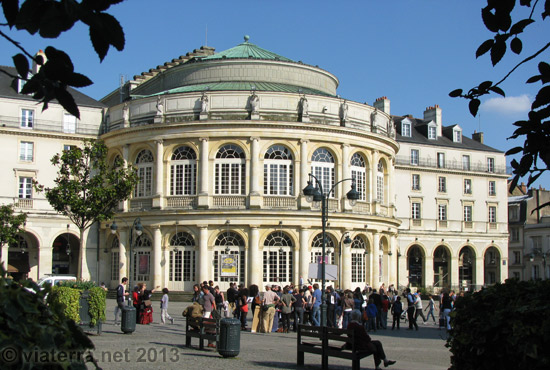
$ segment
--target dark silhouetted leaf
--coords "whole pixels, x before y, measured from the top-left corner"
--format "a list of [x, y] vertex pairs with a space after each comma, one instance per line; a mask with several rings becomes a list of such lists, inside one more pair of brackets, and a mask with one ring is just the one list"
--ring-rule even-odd
[[539, 90], [534, 102], [532, 103], [532, 107], [531, 107], [533, 110], [542, 106], [550, 103], [550, 86], [546, 86]]
[[80, 119], [80, 116], [78, 108], [72, 96], [66, 89], [62, 88], [55, 88], [55, 94], [56, 98], [66, 111], [67, 110], [70, 114]]
[[520, 5], [529, 7], [531, 6], [530, 4], [531, 0], [520, 0]]
[[125, 38], [123, 30], [120, 24], [117, 19], [110, 15], [103, 12], [100, 16], [105, 29], [108, 31], [108, 36], [109, 36], [108, 40], [110, 44], [114, 46], [118, 51], [123, 51], [125, 44]]
[[505, 93], [502, 89], [497, 86], [492, 86], [489, 90], [502, 96], [505, 97]]
[[471, 115], [475, 117], [477, 114], [480, 104], [481, 103], [479, 99], [474, 99], [469, 102], [469, 108]]
[[512, 26], [510, 30], [510, 33], [514, 35], [521, 33], [524, 31], [525, 27], [534, 22], [536, 22], [532, 19], [524, 19], [519, 21]]
[[476, 58], [486, 53], [491, 49], [494, 44], [494, 39], [489, 39], [482, 43], [478, 48], [476, 52]]
[[538, 81], [541, 80], [541, 76], [539, 75], [535, 75], [537, 76], [533, 76], [529, 78], [526, 82], [527, 83], [533, 83]]
[[486, 7], [482, 9], [482, 19], [487, 29], [492, 32], [498, 32], [499, 29], [497, 20], [496, 16], [492, 13], [490, 7]]
[[45, 11], [45, 9], [48, 5], [43, 1], [39, 0], [25, 0], [22, 4], [19, 10], [15, 23], [16, 28], [20, 30], [27, 30], [32, 36], [39, 30], [40, 22], [42, 15]]
[[490, 88], [492, 84], [492, 81], [483, 81], [478, 87], [480, 91], [480, 92], [484, 92], [484, 91], [488, 90], [489, 86]]
[[21, 94], [30, 94], [39, 91], [40, 87], [39, 75], [35, 75], [28, 81], [27, 81], [21, 90]]
[[27, 78], [29, 70], [29, 65], [28, 60], [23, 54], [19, 53], [12, 58], [17, 71], [20, 77], [25, 80]]
[[501, 11], [497, 10], [495, 14], [497, 21], [499, 30], [505, 32], [510, 28], [512, 23], [512, 19], [510, 14], [508, 10]]
[[90, 85], [94, 83], [86, 76], [78, 73], [73, 73], [67, 80], [67, 84], [74, 87], [85, 87]]
[[494, 67], [500, 60], [501, 60], [504, 55], [506, 51], [506, 44], [504, 40], [499, 38], [495, 41], [495, 43], [491, 49], [491, 60]]
[[510, 47], [513, 53], [514, 52], [516, 54], [520, 54], [522, 50], [522, 43], [520, 39], [516, 37], [517, 38], [512, 39], [511, 44], [510, 42]]
[[538, 66], [538, 68], [541, 74], [541, 78], [544, 84], [545, 83], [550, 82], [550, 66], [548, 63], [544, 62], [540, 62]]
[[546, 0], [545, 3], [545, 9], [543, 13], [541, 14], [543, 19], [543, 20], [548, 16], [550, 16], [550, 1]]
[[4, 14], [5, 17], [9, 26], [12, 27], [15, 23], [19, 8], [18, 0], [2, 0], [2, 6]]
[[453, 97], [457, 97], [461, 95], [463, 91], [462, 89], [456, 89], [452, 91], [449, 94], [449, 96], [455, 98]]
[[517, 146], [519, 147], [515, 147], [509, 150], [505, 153], [506, 156], [516, 154], [524, 150], [522, 149], [524, 148]]

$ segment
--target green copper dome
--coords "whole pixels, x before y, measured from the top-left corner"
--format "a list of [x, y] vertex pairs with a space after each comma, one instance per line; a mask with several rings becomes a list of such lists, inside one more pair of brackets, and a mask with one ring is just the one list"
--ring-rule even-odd
[[259, 47], [256, 45], [248, 42], [250, 36], [246, 35], [244, 38], [244, 42], [232, 48], [226, 50], [201, 59], [204, 61], [208, 60], [229, 59], [252, 59], [273, 60], [280, 61], [295, 62], [288, 58], [279, 55]]

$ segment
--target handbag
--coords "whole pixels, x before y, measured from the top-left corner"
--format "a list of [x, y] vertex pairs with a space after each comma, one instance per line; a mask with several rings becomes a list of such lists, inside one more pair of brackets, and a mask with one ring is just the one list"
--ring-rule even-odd
[[151, 300], [145, 300], [144, 303], [145, 307], [151, 307], [152, 305], [152, 304]]

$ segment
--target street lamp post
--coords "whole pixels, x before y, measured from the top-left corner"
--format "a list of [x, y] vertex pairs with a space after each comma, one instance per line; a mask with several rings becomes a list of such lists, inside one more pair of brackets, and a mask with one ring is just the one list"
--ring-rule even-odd
[[[139, 217], [133, 221], [132, 229], [131, 227], [130, 231], [129, 240], [130, 252], [129, 265], [128, 272], [129, 270], [128, 279], [128, 285], [129, 289], [133, 289], [132, 284], [132, 275], [133, 261], [134, 263], [133, 256], [134, 256], [133, 249], [133, 245], [135, 241], [133, 236], [135, 232], [138, 237], [142, 234], [143, 230], [143, 226], [142, 225]], [[112, 233], [115, 234], [118, 227], [114, 220], [110, 227]], [[132, 304], [132, 299], [130, 294], [128, 297], [128, 305]]]
[[[360, 198], [360, 194], [356, 190], [355, 179], [349, 178], [341, 180], [334, 184], [330, 190], [326, 194], [323, 190], [322, 184], [317, 177], [310, 173], [307, 185], [303, 190], [303, 193], [306, 197], [306, 201], [321, 202], [322, 239], [322, 261], [321, 265], [322, 287], [321, 322], [321, 326], [326, 326], [327, 317], [326, 288], [326, 283], [325, 268], [326, 262], [325, 258], [326, 252], [326, 239], [327, 207], [328, 199], [331, 193], [333, 193], [337, 185], [345, 181], [352, 180], [351, 190], [346, 195], [347, 198], [352, 206], [355, 205], [356, 201]], [[312, 178], [315, 182], [315, 188], [312, 183]]]
[[546, 259], [549, 255], [550, 257], [550, 252], [544, 252], [539, 248], [534, 248], [531, 253], [530, 256], [530, 262], [534, 262], [535, 261], [535, 257], [539, 257], [538, 256], [542, 257], [543, 263], [543, 278], [545, 279], [547, 278], [546, 273]]

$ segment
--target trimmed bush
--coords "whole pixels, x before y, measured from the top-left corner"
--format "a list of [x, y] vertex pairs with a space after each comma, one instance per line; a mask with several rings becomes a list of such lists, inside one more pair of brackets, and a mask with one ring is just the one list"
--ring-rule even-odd
[[550, 301], [550, 281], [527, 281], [507, 280], [505, 284], [497, 284], [481, 291], [458, 298], [455, 304], [455, 309], [451, 315], [452, 329], [446, 345], [452, 353], [450, 370], [471, 370], [475, 369], [494, 370], [518, 369], [541, 370], [550, 368]]
[[77, 323], [81, 323], [83, 318], [81, 318], [79, 312], [80, 306], [79, 302], [82, 294], [86, 293], [89, 308], [88, 312], [90, 316], [90, 321], [89, 325], [92, 327], [96, 326], [99, 321], [103, 322], [106, 318], [105, 314], [106, 306], [106, 290], [96, 286], [94, 282], [86, 281], [67, 281], [59, 284], [59, 286], [53, 287], [47, 299], [48, 304], [54, 306], [58, 306], [67, 318], [74, 320]]

